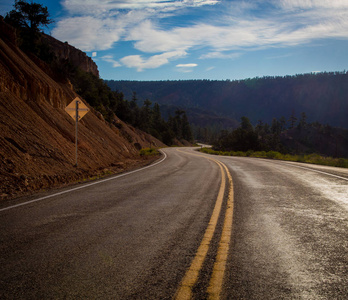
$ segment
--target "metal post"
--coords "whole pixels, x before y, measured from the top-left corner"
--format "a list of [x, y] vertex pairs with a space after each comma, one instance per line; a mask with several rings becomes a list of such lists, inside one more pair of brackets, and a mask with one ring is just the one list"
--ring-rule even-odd
[[76, 153], [75, 158], [76, 156], [76, 162], [75, 166], [78, 167], [78, 105], [79, 101], [77, 99], [76, 102], [76, 119], [75, 117], [76, 125], [76, 130], [75, 143]]

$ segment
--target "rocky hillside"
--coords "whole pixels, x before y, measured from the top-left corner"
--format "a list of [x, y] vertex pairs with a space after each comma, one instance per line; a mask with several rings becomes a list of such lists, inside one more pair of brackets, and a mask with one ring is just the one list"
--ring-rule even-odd
[[79, 180], [100, 174], [118, 172], [149, 162], [139, 156], [139, 148], [152, 145], [162, 146], [161, 142], [146, 134], [127, 125], [116, 117], [112, 125], [104, 121], [100, 114], [92, 109], [79, 123], [79, 143], [78, 147], [79, 167], [74, 167], [75, 161], [75, 124], [71, 117], [63, 109], [77, 96], [69, 83], [60, 83], [55, 81], [48, 74], [52, 73], [44, 63], [35, 58], [30, 58], [16, 46], [16, 36], [12, 28], [0, 19], [0, 198], [5, 199], [36, 190]]

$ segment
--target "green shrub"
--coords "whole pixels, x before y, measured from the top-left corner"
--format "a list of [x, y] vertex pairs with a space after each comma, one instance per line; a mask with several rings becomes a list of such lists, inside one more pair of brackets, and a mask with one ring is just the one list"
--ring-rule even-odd
[[245, 156], [253, 157], [273, 159], [277, 159], [281, 160], [299, 162], [315, 164], [331, 166], [339, 167], [348, 168], [348, 159], [340, 158], [324, 157], [320, 155], [315, 153], [306, 155], [298, 155], [282, 154], [276, 151], [271, 151], [267, 152], [263, 151], [259, 151], [255, 152], [251, 151], [246, 152], [238, 151], [237, 152], [231, 151], [227, 152], [223, 151], [216, 151], [209, 148], [203, 148], [198, 151], [200, 151], [207, 154], [229, 156], [234, 156], [247, 157]]
[[340, 158], [339, 159], [338, 158], [335, 166], [340, 167], [348, 168], [348, 159]]
[[293, 161], [300, 162], [305, 162], [305, 160], [304, 155], [295, 155], [295, 160]]
[[253, 157], [265, 158], [267, 157], [267, 153], [264, 151], [258, 151], [253, 153]]
[[145, 148], [140, 150], [140, 155], [143, 156], [153, 156], [161, 154], [159, 152], [159, 151], [153, 148]]
[[246, 156], [250, 157], [253, 156], [254, 152], [253, 150], [249, 150], [246, 152]]
[[269, 158], [273, 159], [278, 158], [282, 155], [278, 152], [274, 151], [269, 151], [266, 153], [266, 157]]

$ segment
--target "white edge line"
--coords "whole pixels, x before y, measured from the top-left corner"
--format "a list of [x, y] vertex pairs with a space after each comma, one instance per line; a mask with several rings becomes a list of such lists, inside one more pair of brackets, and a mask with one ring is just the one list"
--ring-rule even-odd
[[3, 208], [0, 209], [0, 212], [12, 209], [18, 207], [30, 204], [36, 202], [40, 201], [57, 196], [74, 191], [89, 187], [98, 184], [108, 181], [117, 179], [118, 178], [122, 177], [141, 171], [148, 168], [153, 167], [163, 162], [167, 157], [166, 153], [161, 150], [158, 150], [165, 156], [160, 160], [155, 163], [142, 168], [125, 173], [121, 174], [105, 179], [96, 181], [96, 182], [91, 183], [87, 184], [57, 193], [39, 198], [38, 199], [34, 199], [29, 201], [14, 205]]
[[290, 163], [286, 163], [287, 165], [292, 166], [299, 168], [300, 168], [312, 171], [323, 174], [334, 177], [345, 180], [346, 181], [348, 181], [348, 178], [347, 178], [340, 176], [329, 173], [314, 169], [301, 166], [298, 166]]
[[[279, 161], [270, 160], [272, 159], [268, 159], [266, 160], [272, 163], [278, 164], [285, 164], [289, 166], [292, 166], [296, 168], [300, 168], [315, 172], [323, 174], [334, 177], [348, 181], [348, 178], [336, 175], [329, 173], [314, 169], [301, 166], [299, 166], [290, 162], [278, 160]], [[226, 157], [228, 156], [224, 156], [218, 155], [221, 157]], [[250, 158], [254, 158], [258, 159], [259, 158], [253, 157]]]

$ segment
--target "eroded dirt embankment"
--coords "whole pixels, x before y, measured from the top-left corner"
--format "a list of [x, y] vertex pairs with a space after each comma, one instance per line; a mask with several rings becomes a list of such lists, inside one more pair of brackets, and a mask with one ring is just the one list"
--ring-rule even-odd
[[78, 155], [79, 161], [78, 168], [74, 167], [75, 161], [75, 126], [74, 121], [63, 109], [77, 96], [69, 83], [62, 83], [54, 81], [44, 63], [35, 58], [30, 58], [17, 47], [15, 41], [16, 36], [12, 28], [0, 19], [0, 200], [10, 198], [34, 191], [72, 182], [85, 178], [107, 173], [121, 172], [127, 169], [146, 164], [148, 160], [139, 156], [139, 148], [153, 146], [165, 146], [159, 141], [145, 133], [131, 127], [124, 123], [115, 116], [114, 123], [117, 127], [104, 121], [100, 114], [92, 109], [79, 123]]

